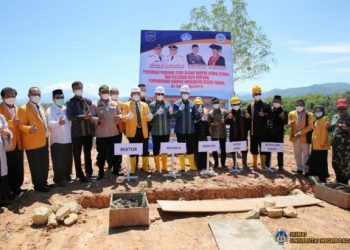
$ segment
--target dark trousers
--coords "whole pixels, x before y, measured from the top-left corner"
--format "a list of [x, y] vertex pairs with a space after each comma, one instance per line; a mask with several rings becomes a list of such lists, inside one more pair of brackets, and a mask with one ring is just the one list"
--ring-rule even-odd
[[205, 152], [198, 152], [198, 142], [201, 141], [207, 141], [207, 137], [201, 136], [203, 137], [198, 137], [198, 135], [195, 135], [194, 150], [194, 154], [196, 165], [199, 171], [200, 170], [206, 169], [207, 159], [207, 153]]
[[54, 175], [53, 181], [56, 183], [60, 183], [65, 180], [69, 180], [72, 168], [73, 160], [72, 148], [72, 144], [71, 143], [63, 144], [58, 143], [54, 143], [50, 146], [51, 150], [51, 157]]
[[8, 169], [8, 174], [10, 189], [11, 191], [18, 192], [20, 189], [23, 183], [24, 179], [23, 156], [23, 150], [19, 150], [17, 146], [13, 151], [10, 151], [6, 153]]
[[114, 144], [117, 143], [118, 138], [115, 136], [111, 137], [96, 138], [97, 158], [97, 165], [99, 169], [99, 176], [103, 176], [104, 174], [104, 167], [106, 160], [108, 164], [108, 165], [112, 167], [114, 172], [115, 171], [119, 171], [120, 169], [120, 162], [118, 166], [118, 160], [116, 155], [114, 155]]
[[187, 154], [194, 154], [195, 134], [176, 134], [177, 138], [177, 141], [181, 143], [186, 143], [186, 148]]
[[[284, 164], [284, 153], [282, 152], [278, 152], [277, 154], [277, 158], [278, 166], [280, 169], [283, 168]], [[273, 138], [268, 141], [270, 142], [282, 143], [284, 142], [283, 135], [277, 138]], [[271, 153], [269, 152], [270, 153], [266, 153], [266, 166], [271, 166], [271, 162], [272, 158], [271, 157]]]
[[170, 135], [164, 135], [160, 136], [154, 135], [152, 136], [153, 148], [153, 155], [156, 156], [160, 154], [161, 143], [169, 142]]
[[91, 153], [92, 147], [92, 136], [81, 136], [77, 137], [72, 137], [73, 152], [75, 168], [76, 172], [76, 177], [81, 178], [85, 176], [81, 166], [81, 152], [83, 148], [84, 155], [85, 171], [86, 175], [87, 175], [91, 176], [93, 172], [92, 167]]
[[[119, 171], [121, 169], [122, 159], [122, 155], [118, 155], [114, 157], [116, 157], [116, 167], [115, 171]], [[122, 135], [124, 134], [120, 133], [114, 137], [116, 137], [116, 143], [122, 143]], [[114, 154], [114, 145], [113, 147], [113, 156]]]
[[[212, 137], [212, 141], [219, 141], [221, 153], [220, 152], [221, 160], [220, 158], [221, 166], [224, 167], [225, 167], [226, 159], [226, 138], [220, 139], [213, 139]], [[213, 152], [213, 157], [215, 162], [214, 165], [217, 166], [218, 166], [218, 152], [216, 151]]]
[[26, 153], [30, 170], [32, 179], [32, 182], [34, 186], [34, 189], [38, 189], [43, 188], [47, 186], [47, 182], [49, 167], [49, 155], [47, 142], [44, 147], [39, 148], [30, 150], [26, 150]]
[[328, 169], [328, 158], [327, 160], [328, 154], [328, 150], [313, 150], [311, 151], [310, 160], [310, 165], [309, 174], [312, 175], [317, 176], [319, 177], [321, 181], [325, 181], [329, 176]]
[[[142, 130], [142, 128], [137, 128], [136, 132], [135, 137], [129, 138], [128, 139], [130, 143], [142, 143], [143, 145], [143, 152], [142, 156], [149, 156], [148, 145], [148, 138], [144, 138]], [[130, 155], [133, 156], [137, 156], [135, 155]]]
[[262, 137], [260, 137], [256, 135], [252, 135], [250, 138], [250, 150], [253, 155], [256, 155], [260, 153], [262, 155], [266, 155], [266, 153], [265, 152], [261, 152], [261, 144], [262, 142], [266, 142], [266, 139]]

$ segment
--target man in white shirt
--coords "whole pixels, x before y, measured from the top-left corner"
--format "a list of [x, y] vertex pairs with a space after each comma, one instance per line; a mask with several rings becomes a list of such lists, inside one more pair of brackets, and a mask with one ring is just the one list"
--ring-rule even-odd
[[72, 152], [71, 133], [71, 129], [69, 120], [67, 118], [66, 112], [66, 108], [64, 105], [64, 95], [62, 89], [57, 89], [52, 92], [53, 98], [53, 104], [49, 107], [47, 111], [48, 115], [48, 122], [50, 130], [50, 139], [51, 157], [53, 166], [54, 176], [53, 181], [59, 186], [64, 186], [64, 181], [70, 181], [71, 177], [70, 176], [72, 169], [72, 164], [73, 156]]

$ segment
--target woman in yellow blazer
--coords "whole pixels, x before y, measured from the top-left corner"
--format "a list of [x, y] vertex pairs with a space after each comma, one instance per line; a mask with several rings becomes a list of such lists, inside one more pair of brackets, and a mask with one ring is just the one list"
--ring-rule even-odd
[[328, 169], [328, 160], [327, 162], [328, 151], [330, 147], [328, 130], [329, 124], [329, 118], [325, 114], [324, 106], [318, 105], [314, 107], [314, 112], [316, 119], [313, 126], [314, 130], [312, 136], [312, 149], [310, 159], [310, 170], [309, 174], [314, 176], [318, 176], [321, 182], [325, 182], [329, 176]]
[[[123, 107], [122, 116], [122, 121], [125, 122], [126, 128], [126, 136], [130, 143], [143, 143], [143, 159], [142, 163], [143, 169], [147, 174], [152, 172], [149, 166], [148, 138], [149, 137], [148, 126], [148, 122], [152, 120], [153, 116], [149, 109], [148, 104], [140, 101], [141, 93], [140, 88], [133, 88], [131, 91], [131, 101], [127, 102]], [[137, 156], [131, 156], [130, 159], [131, 164], [131, 168], [130, 173], [135, 175], [137, 160]]]

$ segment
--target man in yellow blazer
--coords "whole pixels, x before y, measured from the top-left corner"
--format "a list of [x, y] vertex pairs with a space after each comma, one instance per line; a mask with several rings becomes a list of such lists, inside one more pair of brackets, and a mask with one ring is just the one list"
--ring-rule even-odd
[[16, 195], [20, 194], [23, 190], [21, 189], [24, 179], [23, 160], [23, 156], [22, 137], [19, 128], [18, 111], [18, 107], [14, 104], [16, 104], [16, 100], [17, 92], [15, 89], [8, 87], [1, 89], [1, 94], [2, 102], [0, 105], [0, 112], [5, 118], [8, 124], [9, 128], [13, 135], [11, 143], [11, 147], [7, 150], [6, 154], [8, 169], [8, 173], [10, 189], [11, 192]]
[[19, 127], [21, 131], [23, 142], [23, 148], [25, 149], [28, 161], [32, 179], [32, 182], [34, 186], [34, 190], [41, 192], [47, 192], [49, 191], [47, 183], [49, 164], [48, 141], [48, 127], [46, 114], [42, 106], [40, 105], [41, 93], [40, 89], [36, 87], [30, 87], [28, 94], [29, 102], [18, 109], [18, 114], [20, 122]]
[[314, 118], [312, 113], [305, 110], [305, 104], [304, 100], [297, 100], [295, 103], [296, 110], [290, 112], [288, 116], [288, 125], [290, 129], [290, 140], [293, 144], [294, 156], [296, 161], [297, 167], [297, 173], [301, 175], [304, 171], [304, 174], [308, 176], [309, 168], [306, 163], [310, 156], [310, 142], [307, 141], [307, 133], [311, 131], [313, 127]]
[[[140, 101], [141, 97], [141, 91], [139, 87], [131, 89], [131, 100], [124, 105], [122, 113], [122, 119], [125, 123], [126, 127], [126, 136], [129, 140], [130, 143], [143, 143], [143, 159], [142, 163], [143, 169], [147, 174], [152, 172], [149, 166], [148, 138], [149, 133], [148, 128], [148, 122], [152, 120], [153, 116], [149, 109], [148, 105], [145, 103]], [[136, 170], [137, 158], [135, 155], [130, 157], [131, 164], [131, 168], [130, 173], [134, 174]]]

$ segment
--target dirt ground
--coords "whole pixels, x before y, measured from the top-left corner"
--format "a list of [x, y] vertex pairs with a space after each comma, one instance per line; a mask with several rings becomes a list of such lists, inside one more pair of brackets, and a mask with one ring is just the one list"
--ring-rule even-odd
[[[244, 219], [247, 213], [205, 214], [174, 214], [162, 212], [156, 203], [156, 199], [183, 199], [188, 200], [201, 199], [259, 197], [267, 195], [287, 195], [293, 188], [299, 188], [313, 196], [312, 189], [308, 180], [294, 173], [295, 167], [291, 144], [286, 142], [285, 151], [285, 170], [278, 173], [267, 173], [260, 170], [246, 171], [238, 175], [233, 175], [224, 170], [216, 170], [217, 176], [210, 178], [202, 178], [198, 172], [186, 172], [179, 178], [175, 180], [165, 178], [159, 173], [148, 176], [140, 172], [138, 181], [128, 182], [118, 180], [107, 171], [105, 180], [99, 181], [93, 180], [89, 183], [82, 183], [73, 181], [66, 186], [53, 188], [49, 193], [39, 193], [32, 191], [29, 171], [26, 162], [25, 167], [25, 183], [24, 187], [30, 190], [11, 202], [9, 206], [0, 210], [0, 249], [217, 249], [214, 237], [208, 225], [208, 221], [219, 220], [231, 220]], [[297, 208], [299, 216], [294, 219], [271, 219], [267, 217], [261, 217], [261, 222], [273, 233], [282, 228], [288, 232], [292, 231], [307, 232], [308, 237], [350, 237], [350, 212], [327, 203], [322, 206], [314, 206]], [[120, 192], [139, 191], [144, 186], [150, 202], [150, 217], [152, 222], [149, 227], [133, 227], [109, 230], [108, 225], [108, 200], [111, 192]], [[85, 208], [79, 216], [78, 223], [70, 227], [61, 226], [55, 229], [39, 228], [32, 226], [31, 217], [33, 209], [41, 205], [48, 205], [56, 201], [70, 201], [79, 200]], [[284, 245], [284, 249], [350, 249], [350, 244], [290, 244]], [[330, 181], [334, 180], [334, 173], [329, 163]], [[232, 165], [231, 157], [227, 161], [228, 166]], [[52, 182], [52, 170], [48, 182]], [[98, 171], [95, 165], [95, 174]]]

